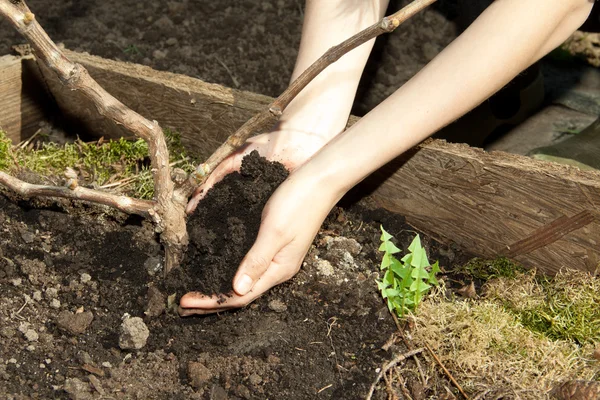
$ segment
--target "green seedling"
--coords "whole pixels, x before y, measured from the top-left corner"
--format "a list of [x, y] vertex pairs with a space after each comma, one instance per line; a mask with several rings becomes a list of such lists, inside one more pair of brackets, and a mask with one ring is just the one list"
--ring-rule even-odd
[[387, 300], [387, 304], [390, 312], [394, 311], [399, 317], [403, 317], [405, 313], [415, 311], [423, 298], [433, 286], [439, 286], [436, 276], [441, 270], [437, 261], [431, 266], [429, 262], [425, 250], [422, 246], [419, 235], [416, 235], [408, 249], [408, 253], [403, 258], [399, 260], [393, 255], [401, 252], [392, 242], [393, 237], [381, 227], [381, 245], [379, 249], [383, 254], [380, 270], [385, 271], [382, 280], [378, 280], [377, 284], [383, 298]]

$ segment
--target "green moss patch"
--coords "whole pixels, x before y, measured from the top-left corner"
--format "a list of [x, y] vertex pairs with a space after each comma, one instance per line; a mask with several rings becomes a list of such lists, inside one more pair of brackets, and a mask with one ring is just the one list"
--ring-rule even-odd
[[[149, 199], [153, 197], [153, 183], [148, 154], [148, 146], [142, 139], [134, 140], [127, 140], [122, 138], [117, 140], [102, 140], [95, 142], [84, 142], [80, 140], [62, 146], [54, 143], [40, 143], [34, 148], [11, 145], [4, 132], [0, 131], [0, 169], [16, 172], [23, 169], [30, 171], [49, 178], [62, 176], [67, 168], [72, 168], [77, 172], [81, 184], [92, 186], [127, 194], [138, 198]], [[170, 152], [171, 163], [189, 172], [193, 171], [193, 166], [181, 143], [179, 134], [171, 131], [165, 131]]]

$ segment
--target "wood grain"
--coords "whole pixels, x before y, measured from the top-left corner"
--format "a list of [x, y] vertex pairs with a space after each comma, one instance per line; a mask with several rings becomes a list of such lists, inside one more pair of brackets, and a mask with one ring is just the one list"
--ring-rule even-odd
[[[91, 76], [110, 93], [129, 107], [151, 120], [157, 120], [162, 127], [174, 130], [181, 134], [183, 143], [189, 150], [205, 159], [232, 133], [248, 119], [268, 105], [271, 99], [265, 96], [231, 89], [218, 85], [210, 84], [182, 75], [157, 71], [145, 66], [108, 60], [102, 58], [65, 50], [66, 55], [74, 62], [80, 63], [87, 68]], [[76, 93], [65, 90], [61, 83], [46, 69], [43, 74], [53, 94], [65, 115], [75, 127], [95, 133], [96, 136], [117, 137], [127, 135], [124, 130], [109, 123], [96, 111], [83, 102]]]
[[[600, 172], [579, 170], [575, 168], [537, 161], [527, 157], [497, 152], [491, 153], [461, 145], [432, 140], [392, 162], [376, 173], [366, 185], [373, 191], [372, 196], [381, 206], [407, 216], [407, 221], [417, 228], [432, 234], [446, 242], [454, 242], [465, 249], [483, 257], [494, 257], [498, 255], [510, 255], [510, 245], [528, 238], [546, 226], [582, 213], [596, 215], [600, 206]], [[600, 264], [600, 226], [596, 218], [590, 218], [575, 226], [568, 225], [565, 234], [554, 233], [556, 237], [540, 247], [523, 248], [521, 252], [512, 257], [530, 267], [535, 267], [546, 273], [552, 274], [563, 268], [573, 268], [594, 272]]]
[[31, 58], [24, 58], [8, 55], [0, 58], [0, 126], [8, 135], [13, 142], [17, 143], [33, 135], [39, 127], [39, 123], [49, 117], [50, 111], [53, 108], [51, 102], [46, 95], [46, 91], [39, 83], [39, 72]]

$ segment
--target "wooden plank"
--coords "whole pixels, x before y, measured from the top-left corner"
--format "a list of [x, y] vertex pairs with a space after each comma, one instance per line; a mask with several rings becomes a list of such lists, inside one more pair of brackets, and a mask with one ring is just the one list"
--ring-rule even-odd
[[[66, 51], [67, 56], [73, 61], [84, 65], [95, 79], [110, 93], [128, 106], [151, 120], [157, 120], [163, 128], [173, 129], [182, 135], [182, 142], [188, 149], [204, 158], [208, 157], [225, 139], [252, 116], [265, 107], [272, 100], [265, 96], [236, 90], [213, 84], [209, 84], [193, 78], [167, 72], [156, 71], [148, 67], [129, 63], [118, 62], [80, 53]], [[93, 132], [98, 136], [113, 137], [128, 136], [126, 131], [109, 123], [74, 92], [67, 91], [51, 72], [44, 70], [44, 75], [52, 93], [65, 116], [80, 129]]]
[[[510, 246], [514, 245], [520, 252], [511, 255], [517, 260], [548, 273], [554, 273], [562, 268], [574, 268], [594, 272], [600, 263], [600, 172], [580, 171], [575, 168], [537, 161], [527, 157], [498, 152], [487, 153], [482, 150], [436, 140], [430, 140], [387, 165], [363, 183], [362, 191], [372, 191], [372, 197], [379, 205], [407, 216], [407, 220], [416, 227], [447, 242], [452, 242], [477, 255], [489, 257], [510, 253]], [[175, 74], [155, 71], [149, 68], [69, 52], [70, 58], [86, 66], [95, 78], [120, 100], [149, 118], [157, 119], [163, 126], [173, 128], [182, 133], [184, 144], [206, 156], [234, 129], [270, 102], [268, 97], [230, 89]], [[119, 134], [88, 106], [69, 93], [48, 74], [48, 84], [64, 112], [72, 107], [72, 114], [85, 119], [100, 135]]]
[[[489, 153], [463, 145], [446, 143], [432, 139], [408, 155], [400, 157], [377, 172], [366, 185], [373, 191], [372, 195], [378, 204], [395, 212], [403, 214], [412, 225], [447, 242], [453, 241], [466, 250], [485, 257], [511, 254], [512, 258], [550, 274], [555, 273], [562, 268], [573, 268], [594, 272], [600, 265], [600, 222], [598, 211], [600, 207], [600, 171], [581, 171], [575, 168], [537, 161], [527, 157], [498, 152]], [[547, 236], [536, 238], [541, 246], [522, 246], [522, 251], [512, 255], [510, 246], [530, 237], [536, 232]], [[555, 233], [552, 228], [562, 223], [565, 235]], [[582, 221], [579, 215], [593, 216]], [[572, 223], [563, 225], [568, 218]], [[551, 241], [549, 232], [555, 235]]]
[[37, 131], [40, 122], [49, 120], [55, 109], [52, 101], [47, 96], [46, 90], [42, 84], [39, 71], [31, 56], [21, 57], [7, 55], [0, 58], [0, 106], [0, 126], [8, 135], [13, 142], [17, 143], [28, 138]]

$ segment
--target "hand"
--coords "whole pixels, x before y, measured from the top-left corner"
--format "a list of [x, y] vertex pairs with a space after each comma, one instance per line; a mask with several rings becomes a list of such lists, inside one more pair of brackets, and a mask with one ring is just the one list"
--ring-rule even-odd
[[211, 174], [204, 184], [196, 189], [189, 202], [185, 212], [192, 214], [199, 202], [212, 186], [234, 171], [239, 171], [243, 157], [256, 149], [261, 156], [271, 161], [277, 161], [283, 164], [291, 172], [300, 166], [322, 147], [328, 140], [319, 135], [301, 131], [281, 129], [269, 133], [258, 135], [247, 140], [246, 144], [223, 161]]
[[302, 262], [317, 232], [326, 216], [342, 195], [330, 189], [332, 185], [326, 185], [310, 175], [306, 178], [300, 178], [292, 174], [274, 193], [263, 210], [262, 221], [256, 241], [241, 263], [233, 282], [234, 293], [222, 301], [223, 296], [207, 296], [200, 293], [188, 293], [181, 298], [179, 311], [182, 316], [197, 314], [208, 314], [245, 306], [274, 286], [292, 278], [299, 270]]

